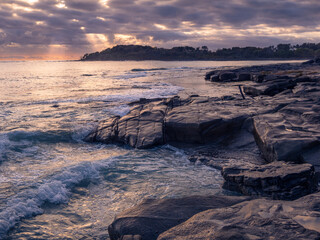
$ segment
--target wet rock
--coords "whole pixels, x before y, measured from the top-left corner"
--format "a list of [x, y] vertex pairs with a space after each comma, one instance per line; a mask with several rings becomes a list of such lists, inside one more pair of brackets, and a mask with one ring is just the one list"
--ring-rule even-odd
[[226, 189], [239, 192], [245, 195], [269, 197], [273, 199], [290, 200], [296, 199], [316, 191], [318, 183], [315, 173], [314, 168], [311, 164], [296, 164], [285, 162], [273, 162], [273, 163], [253, 167], [251, 166], [224, 167], [222, 170], [222, 174], [225, 180], [224, 187]]
[[108, 229], [111, 240], [128, 239], [123, 236], [129, 237], [130, 236], [137, 236], [141, 237], [141, 240], [152, 240], [157, 239], [158, 235], [167, 230], [185, 221], [195, 214], [209, 209], [222, 208], [226, 207], [248, 200], [248, 197], [209, 196], [193, 196], [177, 199], [161, 199], [163, 200], [149, 199], [145, 200], [138, 205], [119, 214], [115, 219]]
[[229, 239], [243, 239], [247, 240], [258, 239], [272, 239], [279, 240], [283, 239], [294, 240], [303, 240], [308, 239], [313, 240], [320, 239], [320, 193], [316, 193], [291, 202], [285, 201], [277, 201], [264, 199], [260, 199], [243, 202], [226, 208], [211, 209], [197, 214], [185, 222], [170, 229], [159, 236], [157, 240], [191, 240], [214, 239], [224, 240]]
[[114, 143], [115, 142], [126, 144], [138, 148], [147, 148], [164, 143], [163, 126], [163, 120], [169, 104], [165, 101], [161, 101], [159, 102], [153, 102], [143, 105], [139, 105], [133, 108], [129, 113], [129, 114], [123, 117], [114, 117], [107, 121], [101, 122], [97, 128], [85, 138], [85, 141], [92, 142]]

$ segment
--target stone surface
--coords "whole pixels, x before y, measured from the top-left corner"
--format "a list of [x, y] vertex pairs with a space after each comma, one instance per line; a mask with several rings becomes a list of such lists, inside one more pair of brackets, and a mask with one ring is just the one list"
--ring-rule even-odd
[[164, 99], [163, 101], [153, 102], [136, 106], [131, 110], [129, 114], [123, 117], [116, 117], [109, 119], [111, 120], [101, 122], [97, 128], [85, 138], [86, 141], [93, 142], [113, 143], [115, 142], [127, 144], [133, 147], [140, 148], [147, 148], [164, 143], [163, 124], [164, 117], [168, 107], [168, 102]]
[[320, 106], [319, 102], [308, 100], [303, 101], [299, 101], [288, 104], [277, 112], [270, 114], [266, 114], [253, 117], [254, 127], [254, 134], [258, 145], [263, 155], [268, 162], [277, 161], [283, 161], [306, 162], [312, 163], [318, 172], [320, 164], [319, 154], [320, 148], [320, 121], [319, 114]]
[[[246, 93], [255, 98], [246, 97], [245, 101], [236, 95], [219, 98], [192, 96], [186, 99], [176, 97], [169, 99], [145, 100], [134, 103], [134, 108], [124, 117], [116, 117], [100, 123], [99, 127], [87, 137], [87, 141], [118, 142], [141, 148], [152, 147], [159, 144], [167, 143], [180, 145], [186, 152], [192, 148], [196, 148], [189, 159], [196, 164], [204, 164], [220, 169], [227, 181], [224, 187], [257, 197], [265, 196], [276, 199], [293, 199], [315, 191], [317, 175], [320, 171], [320, 73], [316, 65], [283, 64], [277, 65], [247, 67], [230, 70], [232, 77], [225, 77], [226, 85], [237, 86], [231, 81], [238, 81], [241, 73], [251, 73], [253, 82], [245, 82]], [[260, 199], [243, 202], [237, 198], [238, 204], [230, 202], [233, 197], [222, 197], [211, 199], [196, 197], [167, 200], [149, 200], [119, 215], [109, 228], [111, 239], [156, 239], [161, 232], [160, 239], [320, 239], [320, 193], [314, 193], [291, 202]], [[209, 85], [221, 85], [221, 75], [225, 70], [213, 71], [206, 78], [220, 81]], [[265, 161], [272, 163], [265, 165]]]
[[205, 74], [205, 80], [210, 80], [211, 79], [211, 75], [212, 76], [217, 72], [214, 70], [212, 71], [210, 71]]
[[319, 192], [291, 202], [260, 199], [243, 202], [226, 208], [211, 209], [197, 214], [185, 222], [161, 234], [157, 239], [160, 240], [192, 240], [215, 239], [225, 240], [238, 239], [248, 240], [257, 239], [269, 239], [280, 240], [284, 239], [297, 240], [313, 240], [320, 239], [320, 194]]
[[222, 72], [220, 75], [220, 81], [224, 82], [225, 81], [231, 81], [237, 79], [237, 75], [233, 72]]
[[220, 80], [219, 75], [216, 74], [216, 75], [211, 76], [210, 81], [213, 82], [219, 82]]
[[296, 86], [296, 82], [286, 79], [276, 79], [278, 80], [270, 81], [251, 86], [244, 86], [243, 88], [244, 92], [248, 95], [255, 96], [264, 95], [273, 96], [283, 91], [288, 89], [292, 89]]
[[238, 77], [238, 81], [248, 81], [252, 80], [252, 75], [249, 73], [239, 73]]
[[256, 166], [248, 165], [250, 166], [224, 167], [222, 170], [222, 176], [226, 179], [223, 187], [230, 190], [239, 192], [245, 195], [260, 196], [269, 197], [275, 199], [290, 200], [298, 198], [314, 192], [317, 190], [318, 182], [315, 174], [314, 167], [310, 164], [296, 164], [284, 162], [275, 162], [265, 165]]
[[177, 199], [161, 199], [163, 200], [149, 199], [145, 200], [138, 205], [119, 214], [115, 219], [108, 229], [111, 240], [127, 239], [127, 237], [132, 236], [140, 237], [143, 240], [155, 240], [159, 234], [185, 221], [197, 213], [210, 209], [227, 207], [250, 199], [246, 197], [210, 196], [193, 196]]
[[84, 139], [90, 142], [117, 143], [123, 143], [138, 148], [148, 148], [166, 143], [174, 142], [195, 143], [204, 143], [221, 140], [221, 138], [228, 138], [239, 130], [246, 119], [256, 114], [270, 111], [275, 106], [266, 106], [260, 109], [260, 105], [249, 99], [241, 101], [233, 98], [223, 100], [215, 98], [194, 96], [187, 99], [181, 99], [177, 97], [170, 99], [153, 102], [149, 102], [135, 106], [125, 117], [116, 117], [106, 121], [101, 122], [97, 128]]

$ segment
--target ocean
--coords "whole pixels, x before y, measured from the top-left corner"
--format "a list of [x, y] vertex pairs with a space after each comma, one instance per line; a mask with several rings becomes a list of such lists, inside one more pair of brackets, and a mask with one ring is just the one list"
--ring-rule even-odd
[[281, 61], [225, 61], [221, 62], [207, 61], [170, 62], [154, 61], [92, 62], [64, 61], [45, 61], [11, 62], [0, 62], [0, 230], [0, 239], [108, 239], [107, 228], [116, 214], [138, 203], [145, 198], [168, 198], [195, 195], [224, 194], [221, 188], [222, 178], [218, 170], [189, 162], [187, 155], [183, 150], [167, 145], [147, 150], [138, 150], [125, 146], [88, 143], [81, 141], [100, 121], [116, 115], [124, 116], [130, 109], [128, 103], [143, 98], [163, 98], [179, 95], [183, 97], [194, 94], [216, 96], [239, 94], [238, 87], [228, 84], [217, 84], [204, 81], [204, 73], [215, 68], [258, 65], [276, 63]]

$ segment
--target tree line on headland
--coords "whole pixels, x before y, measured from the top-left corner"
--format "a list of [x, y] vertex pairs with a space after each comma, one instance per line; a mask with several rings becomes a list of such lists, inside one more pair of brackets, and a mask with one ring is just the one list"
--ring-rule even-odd
[[320, 56], [320, 43], [304, 43], [300, 45], [280, 44], [276, 46], [271, 46], [263, 48], [257, 47], [240, 47], [224, 48], [214, 51], [210, 51], [207, 46], [195, 48], [188, 46], [174, 47], [170, 49], [160, 48], [148, 46], [134, 45], [118, 45], [114, 47], [106, 49], [100, 52], [90, 53], [91, 54], [86, 53], [81, 59], [82, 61], [125, 60], [202, 60], [246, 60], [269, 59], [308, 59]]

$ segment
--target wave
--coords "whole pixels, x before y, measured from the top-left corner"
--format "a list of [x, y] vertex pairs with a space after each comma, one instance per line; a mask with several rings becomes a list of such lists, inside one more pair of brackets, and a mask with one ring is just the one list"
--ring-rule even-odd
[[8, 134], [1, 134], [0, 137], [0, 164], [3, 160], [4, 162], [5, 153], [7, 149], [10, 144], [10, 141], [7, 135]]
[[91, 162], [83, 162], [78, 165], [69, 167], [58, 173], [52, 176], [48, 179], [39, 184], [37, 184], [30, 189], [24, 191], [9, 199], [5, 206], [0, 213], [0, 238], [4, 237], [8, 231], [16, 225], [20, 221], [25, 218], [29, 218], [43, 213], [42, 207], [45, 203], [58, 204], [68, 203], [73, 188], [83, 183], [87, 184], [92, 183], [98, 183], [100, 179], [100, 171], [106, 168], [112, 164], [114, 158], [109, 158], [98, 162], [93, 163]]
[[146, 72], [142, 72], [138, 74], [136, 73], [132, 74], [134, 73], [129, 73], [122, 75], [113, 76], [112, 78], [115, 79], [120, 79], [127, 80], [135, 78], [140, 78], [148, 76]]
[[72, 131], [58, 130], [53, 130], [51, 131], [14, 131], [7, 133], [7, 137], [9, 141], [13, 142], [17, 142], [26, 141], [35, 143], [40, 142], [49, 144], [52, 143], [61, 143], [61, 142], [65, 143], [69, 142], [73, 142], [72, 136], [73, 132]]
[[[21, 103], [27, 105], [52, 105], [52, 107], [59, 107], [59, 104], [66, 103], [79, 103], [79, 104], [83, 103], [100, 102], [98, 101], [107, 102], [129, 102], [138, 100], [141, 98], [150, 98], [150, 99], [162, 97], [169, 97], [178, 94], [178, 92], [184, 89], [183, 87], [175, 86], [167, 83], [159, 82], [155, 82], [151, 84], [145, 84], [137, 83], [132, 85], [129, 89], [136, 90], [136, 92], [125, 92], [122, 94], [116, 94], [102, 95], [90, 97], [69, 99], [54, 99], [50, 100]], [[123, 90], [128, 90], [127, 88]]]

